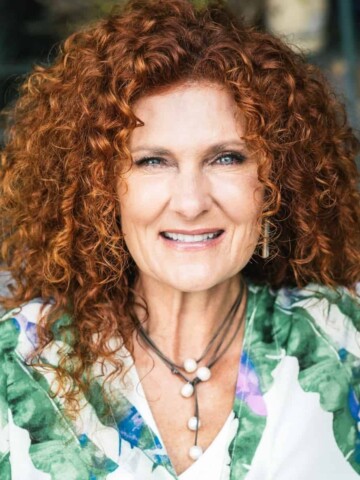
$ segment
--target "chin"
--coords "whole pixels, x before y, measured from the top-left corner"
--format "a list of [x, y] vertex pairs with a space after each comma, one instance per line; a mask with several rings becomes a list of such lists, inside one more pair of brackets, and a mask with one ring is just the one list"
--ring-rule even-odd
[[213, 272], [200, 273], [192, 272], [187, 271], [187, 272], [178, 273], [177, 275], [172, 275], [171, 279], [169, 279], [167, 283], [177, 290], [188, 293], [192, 292], [196, 292], [208, 290], [216, 285], [221, 283], [229, 277], [225, 276], [214, 275]]

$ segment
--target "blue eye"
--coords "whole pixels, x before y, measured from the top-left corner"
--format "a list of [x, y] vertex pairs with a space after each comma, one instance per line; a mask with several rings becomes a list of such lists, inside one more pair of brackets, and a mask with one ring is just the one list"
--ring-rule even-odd
[[[213, 162], [214, 164], [227, 166], [236, 165], [242, 164], [246, 159], [244, 155], [240, 153], [235, 153], [229, 152], [231, 153], [225, 153], [217, 157]], [[139, 167], [159, 167], [164, 166], [168, 163], [165, 159], [158, 157], [144, 157], [134, 162], [135, 165]]]
[[162, 159], [155, 157], [145, 157], [141, 159], [135, 162], [134, 161], [135, 165], [140, 166], [157, 166], [162, 165], [163, 161]]
[[243, 163], [246, 159], [247, 158], [243, 155], [238, 153], [227, 153], [220, 156], [216, 159], [214, 163], [224, 165], [232, 165], [239, 164]]

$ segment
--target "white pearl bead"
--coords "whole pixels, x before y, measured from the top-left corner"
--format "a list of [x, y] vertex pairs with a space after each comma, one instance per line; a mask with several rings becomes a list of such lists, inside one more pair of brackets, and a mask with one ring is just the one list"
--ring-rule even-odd
[[201, 456], [203, 453], [202, 447], [195, 445], [189, 449], [189, 455], [192, 460], [198, 460]]
[[181, 388], [181, 392], [180, 392], [183, 397], [188, 398], [192, 396], [194, 392], [194, 388], [192, 384], [188, 383], [187, 383]]
[[200, 428], [201, 424], [200, 419], [199, 421], [198, 417], [193, 416], [188, 420], [188, 424], [187, 424], [189, 429], [193, 431], [196, 431], [197, 427]]
[[210, 379], [211, 377], [211, 372], [209, 368], [205, 367], [201, 367], [197, 370], [196, 375], [201, 381], [206, 381]]
[[189, 358], [185, 360], [183, 365], [186, 372], [191, 373], [195, 372], [197, 368], [197, 362], [193, 359], [191, 358]]

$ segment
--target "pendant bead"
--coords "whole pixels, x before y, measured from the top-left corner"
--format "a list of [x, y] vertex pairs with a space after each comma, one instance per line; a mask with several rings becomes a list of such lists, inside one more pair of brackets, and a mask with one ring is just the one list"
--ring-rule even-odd
[[186, 372], [191, 373], [195, 372], [198, 367], [196, 360], [192, 359], [193, 358], [189, 358], [185, 360], [183, 365]]
[[187, 383], [181, 388], [181, 392], [180, 392], [183, 397], [188, 398], [192, 396], [194, 392], [194, 388], [192, 384], [191, 383]]
[[204, 382], [210, 379], [211, 377], [211, 372], [209, 368], [205, 367], [201, 367], [197, 369], [196, 374], [197, 378], [202, 381]]
[[192, 431], [195, 431], [201, 427], [201, 423], [199, 418], [195, 416], [192, 416], [188, 421], [188, 425], [187, 423], [188, 428]]
[[194, 460], [194, 461], [199, 459], [203, 453], [203, 451], [201, 447], [197, 445], [193, 445], [189, 450], [189, 455], [192, 460]]

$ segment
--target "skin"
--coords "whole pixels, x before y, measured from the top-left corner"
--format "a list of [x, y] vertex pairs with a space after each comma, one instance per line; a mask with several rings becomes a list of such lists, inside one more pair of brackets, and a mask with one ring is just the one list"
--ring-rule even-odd
[[[239, 273], [248, 262], [256, 247], [259, 235], [258, 217], [261, 209], [263, 190], [258, 180], [256, 159], [247, 152], [243, 140], [244, 122], [230, 93], [222, 86], [202, 82], [198, 83], [184, 83], [139, 99], [133, 106], [134, 112], [144, 124], [132, 132], [129, 145], [133, 161], [132, 168], [120, 179], [118, 189], [122, 226], [127, 246], [139, 269], [139, 279], [135, 289], [147, 302], [149, 313], [146, 329], [161, 351], [176, 363], [182, 363], [184, 359], [199, 357], [239, 293]], [[193, 414], [193, 400], [180, 397], [179, 392], [183, 382], [172, 374], [157, 356], [134, 337], [134, 361], [153, 414], [168, 453], [178, 474], [194, 463], [188, 456], [188, 450], [194, 443], [194, 434], [186, 428], [187, 421]], [[213, 368], [211, 381], [201, 384], [198, 389], [202, 423], [198, 443], [206, 449], [223, 425], [232, 408], [238, 366], [244, 332], [242, 327], [230, 349]], [[159, 232], [179, 230], [187, 231], [198, 229], [224, 230], [218, 240], [199, 247], [179, 242], [166, 241]], [[233, 330], [240, 320], [245, 304], [245, 296], [234, 322]], [[208, 148], [222, 144], [217, 153]], [[138, 314], [141, 319], [143, 314], [139, 308]], [[159, 155], [158, 149], [167, 150]], [[142, 161], [145, 156], [152, 160]]]

